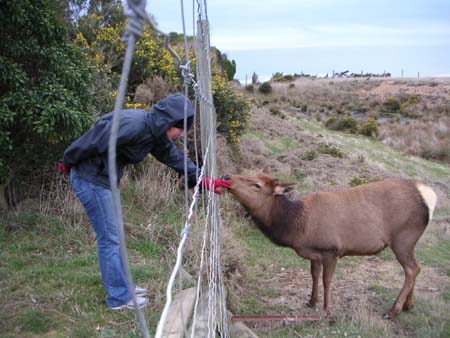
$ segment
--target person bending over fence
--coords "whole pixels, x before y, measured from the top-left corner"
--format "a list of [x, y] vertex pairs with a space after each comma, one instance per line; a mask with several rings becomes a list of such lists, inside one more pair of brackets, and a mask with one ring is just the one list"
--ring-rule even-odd
[[[70, 181], [73, 190], [83, 206], [96, 233], [99, 266], [103, 283], [107, 293], [106, 304], [111, 310], [133, 309], [134, 305], [131, 294], [128, 289], [125, 273], [120, 253], [120, 242], [113, 207], [113, 203], [108, 166], [108, 148], [113, 116], [113, 113], [108, 113], [100, 118], [90, 130], [76, 140], [65, 150], [63, 161], [59, 163], [59, 169], [62, 173], [70, 175]], [[184, 107], [187, 100], [187, 124], [189, 130], [194, 118], [194, 108], [184, 95], [178, 93], [169, 96], [156, 104], [151, 112], [131, 109], [121, 111], [117, 139], [117, 147], [116, 151], [118, 180], [122, 177], [126, 164], [138, 164], [150, 153], [158, 160], [184, 176], [184, 154], [174, 145], [173, 140], [184, 135]], [[220, 194], [219, 188], [229, 188], [228, 182], [220, 180], [204, 178], [201, 185], [208, 189], [213, 188], [214, 192]], [[187, 173], [189, 188], [197, 185], [197, 167], [191, 160], [187, 158]], [[148, 302], [146, 297], [148, 290], [135, 286], [136, 301], [139, 307], [144, 307]]]

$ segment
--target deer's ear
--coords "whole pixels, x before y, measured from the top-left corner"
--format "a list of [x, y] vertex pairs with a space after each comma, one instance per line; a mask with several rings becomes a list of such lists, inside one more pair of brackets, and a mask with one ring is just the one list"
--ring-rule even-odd
[[271, 170], [269, 165], [267, 165], [263, 168], [262, 172], [268, 175], [271, 175]]
[[276, 185], [274, 189], [274, 194], [277, 195], [283, 195], [292, 190], [299, 184], [297, 183], [280, 183]]

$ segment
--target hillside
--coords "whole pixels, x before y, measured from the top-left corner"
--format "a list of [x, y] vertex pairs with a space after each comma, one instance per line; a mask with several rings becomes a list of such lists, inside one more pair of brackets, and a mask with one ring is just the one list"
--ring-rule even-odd
[[[261, 324], [252, 327], [260, 337], [344, 337], [444, 337], [450, 334], [446, 313], [449, 311], [450, 273], [448, 262], [450, 257], [450, 167], [445, 163], [432, 162], [408, 154], [409, 149], [395, 150], [383, 135], [378, 139], [329, 129], [323, 126], [346, 96], [348, 105], [356, 106], [368, 98], [382, 102], [383, 97], [394, 97], [411, 86], [407, 83], [389, 80], [374, 82], [347, 80], [300, 80], [289, 83], [274, 83], [271, 95], [250, 94], [254, 103], [250, 130], [242, 140], [238, 154], [233, 154], [235, 161], [226, 162], [227, 172], [252, 173], [269, 164], [276, 176], [285, 181], [299, 181], [299, 187], [293, 198], [318, 190], [331, 190], [390, 177], [409, 177], [423, 180], [435, 188], [439, 199], [435, 218], [417, 245], [416, 253], [423, 270], [417, 280], [416, 308], [392, 321], [383, 320], [382, 315], [392, 304], [403, 282], [403, 272], [389, 248], [375, 257], [347, 257], [339, 261], [332, 285], [332, 310], [337, 319], [334, 325], [312, 323], [294, 324], [288, 326]], [[277, 248], [259, 233], [243, 212], [239, 221], [226, 213], [238, 241], [242, 244], [241, 261], [236, 270], [237, 279], [230, 278], [230, 297], [233, 310], [241, 314], [282, 314], [303, 315], [320, 314], [321, 305], [314, 311], [305, 306], [311, 287], [309, 264], [289, 249]], [[419, 86], [422, 104], [429, 107], [431, 102], [448, 102], [449, 83], [444, 83], [442, 87], [438, 84]], [[381, 135], [388, 134], [405, 124], [406, 117], [389, 115], [390, 121], [381, 126]], [[449, 113], [433, 112], [431, 110], [414, 118], [418, 124], [441, 119], [448, 121]], [[224, 204], [232, 211], [235, 202], [227, 200]], [[429, 137], [434, 139], [433, 130], [428, 129]], [[321, 105], [331, 105], [330, 109], [322, 110]]]
[[[384, 321], [381, 316], [393, 303], [403, 280], [403, 272], [389, 249], [374, 257], [350, 257], [339, 260], [332, 284], [332, 310], [335, 322], [249, 325], [259, 337], [450, 337], [448, 318], [450, 310], [450, 170], [445, 153], [449, 123], [449, 83], [431, 80], [421, 83], [392, 80], [325, 80], [299, 79], [294, 82], [272, 83], [273, 93], [265, 95], [239, 88], [252, 103], [252, 115], [250, 127], [238, 146], [229, 146], [220, 136], [217, 148], [221, 174], [252, 173], [268, 165], [280, 180], [299, 182], [298, 190], [290, 197], [300, 197], [312, 191], [337, 189], [389, 177], [411, 177], [423, 180], [435, 188], [439, 199], [434, 219], [417, 245], [417, 258], [423, 268], [416, 285], [416, 308], [392, 321]], [[26, 200], [11, 214], [0, 216], [0, 305], [1, 337], [138, 337], [140, 332], [133, 313], [111, 313], [104, 305], [105, 294], [98, 271], [95, 238], [84, 212], [68, 187], [66, 177], [57, 176], [50, 186], [43, 187], [40, 199]], [[306, 307], [311, 285], [308, 262], [289, 249], [277, 247], [268, 241], [253, 225], [242, 208], [227, 193], [220, 196], [222, 225], [222, 265], [226, 281], [229, 310], [239, 315], [266, 314], [321, 315], [321, 303], [315, 311]], [[176, 178], [152, 159], [137, 170], [128, 172], [122, 183], [122, 197], [129, 258], [136, 283], [149, 289], [152, 295], [150, 305], [144, 312], [151, 332], [155, 328], [165, 302], [165, 288], [174, 260], [183, 221], [183, 193]], [[347, 116], [355, 118], [359, 129], [370, 116], [375, 116], [380, 123], [378, 136], [368, 137], [351, 131], [325, 127], [329, 118]], [[443, 156], [431, 161], [410, 154], [415, 152], [403, 146], [404, 135], [432, 142]], [[193, 227], [186, 254], [185, 269], [195, 276], [202, 231]], [[398, 99], [400, 105], [409, 102], [402, 110], [385, 112], [385, 103], [390, 96]], [[412, 124], [428, 134], [425, 139], [411, 129], [400, 130]], [[419, 95], [419, 100], [407, 101], [414, 95]], [[407, 90], [422, 91], [403, 94]]]

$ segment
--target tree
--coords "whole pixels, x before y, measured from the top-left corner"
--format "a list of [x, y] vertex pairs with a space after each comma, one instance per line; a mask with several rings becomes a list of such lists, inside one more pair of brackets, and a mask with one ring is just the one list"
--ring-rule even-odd
[[227, 55], [223, 53], [218, 49], [216, 49], [217, 57], [217, 62], [225, 73], [227, 77], [228, 81], [234, 80], [233, 79], [236, 72], [236, 64], [235, 60], [229, 61]]
[[[54, 13], [55, 3], [50, 0], [5, 0], [0, 3], [0, 177], [0, 185], [4, 188], [6, 184], [14, 184], [14, 180], [35, 182], [41, 170], [61, 157], [64, 148], [90, 126], [92, 121], [91, 92], [92, 81], [90, 68], [82, 51], [70, 44], [62, 20]], [[4, 196], [0, 190], [0, 199]]]
[[254, 72], [252, 75], [252, 84], [255, 85], [258, 83], [258, 75]]

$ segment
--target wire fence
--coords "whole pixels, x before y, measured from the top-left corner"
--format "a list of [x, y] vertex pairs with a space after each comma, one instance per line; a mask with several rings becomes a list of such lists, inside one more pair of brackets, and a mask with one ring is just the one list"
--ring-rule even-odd
[[[157, 327], [155, 337], [163, 337], [167, 317], [171, 307], [176, 275], [180, 276], [178, 292], [181, 296], [182, 286], [181, 273], [184, 249], [188, 239], [193, 220], [196, 227], [203, 226], [202, 245], [200, 249], [200, 260], [197, 272], [197, 288], [194, 309], [190, 326], [190, 337], [198, 337], [198, 330], [203, 330], [201, 336], [206, 337], [228, 337], [228, 330], [224, 288], [222, 278], [220, 250], [220, 220], [217, 196], [209, 190], [203, 197], [204, 223], [200, 225], [197, 217], [192, 217], [197, 213], [201, 192], [201, 184], [203, 177], [216, 177], [216, 121], [211, 89], [211, 76], [209, 30], [206, 1], [193, 1], [193, 10], [197, 6], [197, 33], [194, 32], [194, 47], [197, 63], [196, 71], [198, 82], [190, 71], [189, 49], [186, 33], [183, 1], [180, 0], [186, 62], [182, 65], [182, 60], [170, 46], [166, 35], [157, 29], [150, 17], [146, 13], [146, 0], [129, 0], [124, 12], [128, 19], [128, 25], [123, 39], [127, 44], [126, 52], [115, 105], [108, 152], [110, 183], [113, 196], [114, 215], [118, 229], [120, 244], [120, 250], [128, 286], [134, 303], [137, 304], [132, 278], [128, 262], [124, 232], [123, 218], [118, 187], [116, 162], [117, 134], [121, 110], [123, 106], [135, 43], [142, 35], [144, 22], [164, 37], [166, 47], [174, 57], [182, 71], [185, 95], [187, 97], [191, 85], [195, 94], [195, 109], [200, 111], [201, 149], [203, 161], [190, 205], [187, 180], [187, 163], [188, 153], [186, 136], [183, 143], [185, 179], [185, 223], [180, 235], [180, 242], [178, 247], [176, 261], [168, 282], [166, 293], [166, 302]], [[143, 313], [139, 307], [135, 305], [135, 310], [143, 337], [149, 337], [149, 331]], [[207, 328], [205, 333], [203, 319], [199, 319], [198, 313], [205, 310], [205, 302], [207, 314]], [[179, 307], [180, 315], [183, 321], [184, 336], [188, 337], [188, 323], [184, 322], [185, 315]], [[184, 106], [184, 131], [187, 135], [187, 100]], [[198, 168], [198, 154], [197, 143], [195, 143], [196, 162]]]

